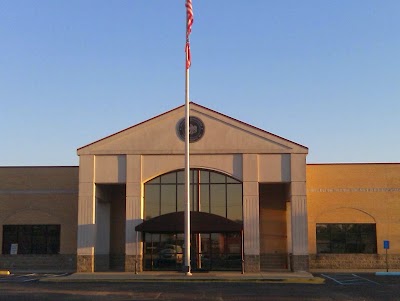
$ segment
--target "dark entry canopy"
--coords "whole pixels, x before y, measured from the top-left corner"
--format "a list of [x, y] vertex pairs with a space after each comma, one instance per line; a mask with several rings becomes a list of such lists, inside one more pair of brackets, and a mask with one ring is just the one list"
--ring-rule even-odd
[[[216, 233], [239, 232], [243, 230], [243, 225], [218, 215], [207, 213], [206, 212], [190, 211], [191, 233]], [[184, 233], [184, 212], [180, 211], [158, 216], [152, 219], [145, 221], [134, 228], [136, 231], [150, 233]]]

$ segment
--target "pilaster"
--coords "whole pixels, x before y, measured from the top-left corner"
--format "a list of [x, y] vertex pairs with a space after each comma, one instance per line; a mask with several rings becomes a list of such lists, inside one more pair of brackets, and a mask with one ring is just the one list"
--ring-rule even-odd
[[258, 272], [260, 269], [260, 251], [259, 218], [259, 196], [258, 173], [258, 156], [255, 154], [243, 154], [243, 206], [244, 240], [245, 268], [245, 272]]
[[141, 271], [141, 256], [142, 252], [141, 233], [135, 231], [135, 227], [143, 222], [142, 215], [142, 192], [141, 177], [142, 163], [140, 155], [127, 155], [127, 167], [126, 171], [127, 175], [126, 192], [126, 222], [125, 259], [125, 271], [134, 272]]
[[79, 180], [78, 212], [78, 230], [77, 253], [77, 272], [94, 272], [94, 255], [96, 239], [95, 210], [95, 155], [80, 155]]
[[291, 267], [293, 271], [307, 271], [309, 268], [308, 241], [308, 227], [307, 208], [306, 185], [306, 155], [302, 154], [293, 154], [291, 162], [292, 171], [291, 192], [290, 200], [291, 222], [292, 251], [291, 262]]

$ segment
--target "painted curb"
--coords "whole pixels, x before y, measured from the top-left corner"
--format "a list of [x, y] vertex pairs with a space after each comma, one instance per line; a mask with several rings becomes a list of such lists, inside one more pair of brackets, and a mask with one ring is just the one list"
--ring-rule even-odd
[[400, 272], [376, 272], [375, 275], [380, 276], [400, 276]]
[[0, 275], [10, 275], [10, 271], [2, 270], [0, 270]]
[[157, 279], [153, 278], [133, 279], [113, 279], [107, 278], [103, 279], [99, 278], [85, 279], [78, 279], [58, 277], [52, 278], [43, 278], [38, 281], [45, 282], [80, 282], [84, 283], [97, 282], [109, 282], [113, 283], [124, 282], [250, 282], [265, 283], [288, 284], [325, 284], [325, 279], [320, 277], [308, 278], [295, 278], [273, 279], [261, 279], [263, 278], [245, 279], [211, 278], [209, 279], [205, 278], [197, 279]]
[[283, 283], [291, 283], [308, 284], [325, 284], [325, 278], [319, 277], [313, 277], [315, 278], [310, 278], [306, 279], [296, 278], [284, 279]]

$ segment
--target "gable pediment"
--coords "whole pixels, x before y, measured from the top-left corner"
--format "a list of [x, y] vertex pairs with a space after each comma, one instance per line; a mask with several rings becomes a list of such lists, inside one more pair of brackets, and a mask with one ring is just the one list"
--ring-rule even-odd
[[[307, 153], [308, 149], [301, 145], [262, 130], [194, 103], [190, 103], [190, 115], [198, 118], [204, 123], [204, 135], [199, 141], [190, 144], [190, 152], [195, 154], [208, 153]], [[184, 142], [179, 138], [178, 129], [178, 123], [184, 116], [184, 106], [182, 106], [100, 140], [78, 149], [78, 155], [89, 154], [184, 154]]]

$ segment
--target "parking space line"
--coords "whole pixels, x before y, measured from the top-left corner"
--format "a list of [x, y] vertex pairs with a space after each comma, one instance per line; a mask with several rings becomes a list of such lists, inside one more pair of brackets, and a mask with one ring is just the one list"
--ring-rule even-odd
[[379, 283], [373, 281], [355, 274], [334, 274], [330, 275], [322, 274], [320, 275], [342, 285], [351, 285], [364, 284], [371, 283], [380, 285], [379, 284]]
[[61, 277], [69, 275], [71, 273], [64, 273], [60, 274], [45, 274], [46, 277]]
[[357, 275], [355, 274], [351, 274], [354, 276], [364, 280], [365, 281], [367, 281], [375, 284], [379, 284], [379, 283], [368, 279]]
[[339, 281], [338, 281], [334, 278], [327, 276], [329, 275], [321, 274], [322, 276], [329, 279], [334, 281], [335, 282], [340, 283], [338, 284], [343, 284]]
[[30, 282], [39, 280], [41, 278], [32, 278], [30, 279], [26, 279], [21, 282]]

